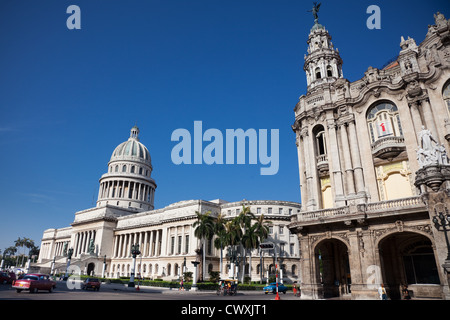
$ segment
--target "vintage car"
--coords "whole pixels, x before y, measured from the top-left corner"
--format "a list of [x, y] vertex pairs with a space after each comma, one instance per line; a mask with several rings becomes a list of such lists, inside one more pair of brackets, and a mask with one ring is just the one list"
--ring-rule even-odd
[[[276, 285], [276, 283], [270, 283], [270, 284], [264, 287], [263, 290], [266, 293], [264, 294], [268, 294], [270, 292], [274, 293], [275, 294], [277, 290]], [[287, 287], [280, 283], [278, 283], [278, 292], [282, 292], [285, 294], [287, 290]]]
[[101, 286], [99, 279], [95, 278], [88, 278], [82, 283], [82, 287], [81, 288], [85, 290], [90, 289], [92, 289], [98, 291], [100, 290], [100, 284]]
[[12, 284], [12, 288], [16, 289], [17, 292], [21, 292], [23, 290], [27, 290], [31, 293], [37, 292], [39, 290], [46, 290], [50, 292], [56, 287], [56, 282], [50, 279], [50, 276], [45, 274], [26, 274], [22, 279], [14, 280]]

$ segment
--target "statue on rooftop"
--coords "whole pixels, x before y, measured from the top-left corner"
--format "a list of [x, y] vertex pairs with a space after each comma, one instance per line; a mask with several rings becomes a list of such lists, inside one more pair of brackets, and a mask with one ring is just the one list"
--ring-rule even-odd
[[321, 3], [317, 4], [317, 2], [313, 2], [314, 4], [313, 8], [311, 9], [313, 10], [309, 10], [306, 12], [312, 12], [313, 15], [316, 23], [318, 20], [318, 15], [319, 9], [321, 5]]

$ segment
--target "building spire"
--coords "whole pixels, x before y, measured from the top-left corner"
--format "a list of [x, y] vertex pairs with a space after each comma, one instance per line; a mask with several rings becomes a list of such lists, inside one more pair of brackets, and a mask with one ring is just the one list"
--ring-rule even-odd
[[318, 85], [335, 82], [339, 78], [343, 78], [342, 69], [343, 60], [340, 57], [338, 50], [334, 48], [330, 35], [323, 25], [319, 24], [318, 19], [318, 13], [321, 4], [314, 1], [314, 7], [308, 11], [313, 13], [315, 23], [310, 31], [309, 37], [307, 42], [308, 44], [307, 55], [305, 55], [305, 61], [304, 68], [307, 78], [308, 91]]

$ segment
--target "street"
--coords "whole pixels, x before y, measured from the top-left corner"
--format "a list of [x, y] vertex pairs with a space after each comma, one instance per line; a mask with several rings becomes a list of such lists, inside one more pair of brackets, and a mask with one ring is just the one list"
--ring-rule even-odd
[[[129, 288], [125, 285], [117, 284], [102, 284], [100, 291], [85, 290], [77, 289], [70, 289], [65, 281], [57, 281], [57, 285], [52, 293], [45, 291], [39, 291], [36, 293], [31, 293], [24, 291], [17, 293], [16, 290], [11, 288], [11, 285], [0, 285], [0, 300], [221, 300], [234, 301], [238, 302], [248, 300], [253, 300], [266, 301], [275, 300], [275, 294], [265, 294], [261, 291], [238, 291], [237, 295], [233, 296], [218, 296], [215, 291], [180, 291], [176, 289], [153, 287], [146, 287], [142, 286], [133, 288]], [[301, 300], [297, 297], [294, 297], [292, 291], [285, 294], [279, 294], [281, 300]]]

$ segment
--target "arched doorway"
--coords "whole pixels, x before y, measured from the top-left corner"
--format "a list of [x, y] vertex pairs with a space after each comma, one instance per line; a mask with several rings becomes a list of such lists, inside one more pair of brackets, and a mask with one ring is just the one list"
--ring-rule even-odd
[[317, 283], [321, 284], [324, 298], [340, 297], [351, 293], [350, 287], [351, 283], [348, 249], [346, 245], [342, 241], [335, 239], [327, 239], [320, 242], [315, 249]]
[[89, 263], [87, 267], [87, 275], [91, 276], [91, 274], [92, 276], [95, 268], [95, 264], [93, 263]]
[[412, 232], [399, 232], [390, 235], [380, 241], [379, 248], [381, 267], [383, 282], [391, 299], [401, 299], [401, 285], [408, 285], [410, 288], [425, 289], [427, 285], [432, 288], [436, 285], [440, 283], [436, 262], [431, 240], [426, 236]]

